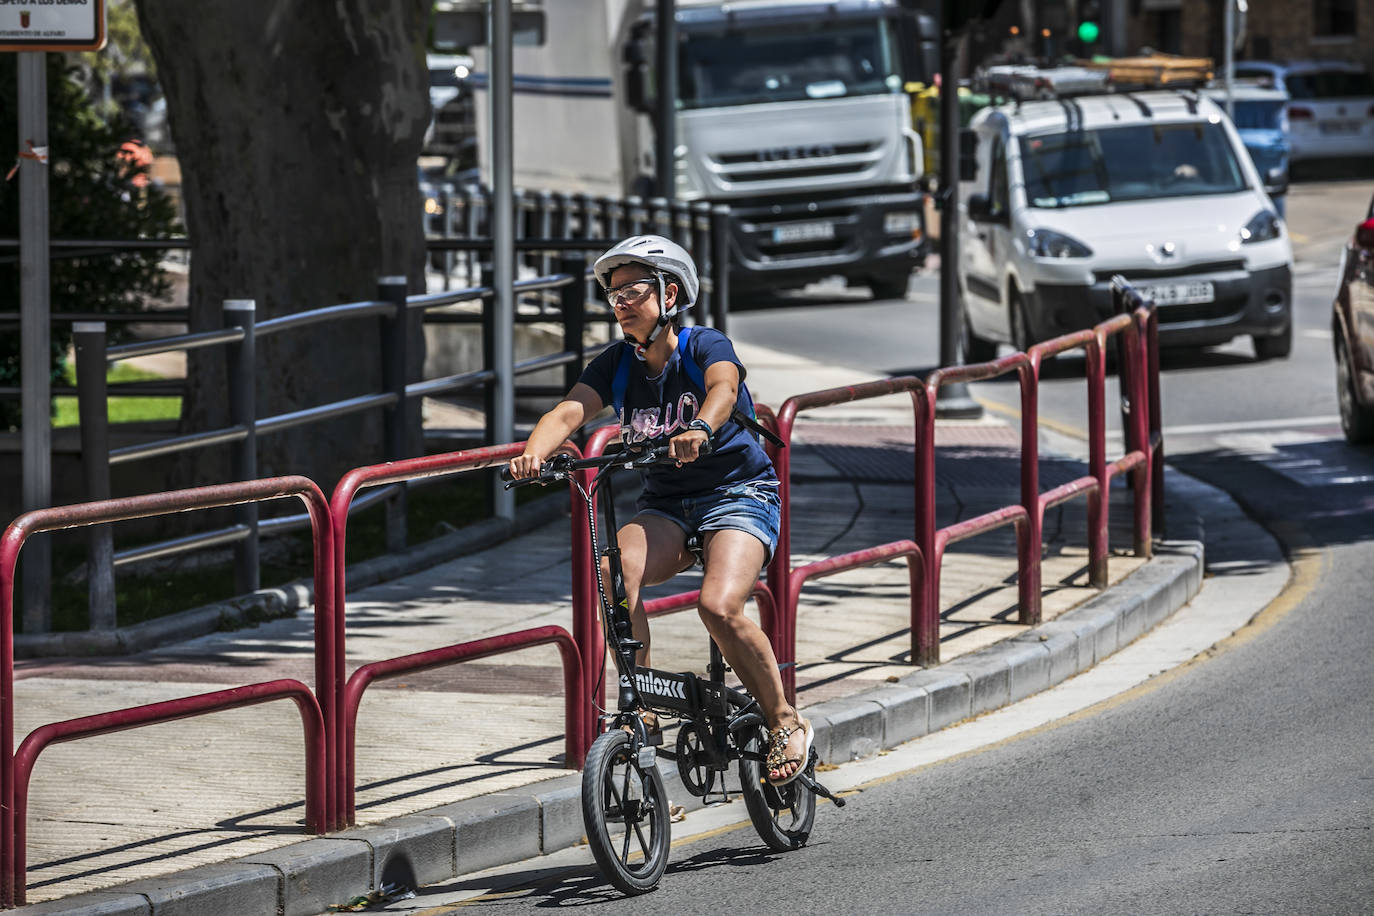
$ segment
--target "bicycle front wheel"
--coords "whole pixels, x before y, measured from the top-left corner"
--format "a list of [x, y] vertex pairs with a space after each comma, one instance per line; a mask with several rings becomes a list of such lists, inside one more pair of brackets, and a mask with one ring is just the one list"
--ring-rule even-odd
[[[806, 844], [814, 822], [816, 807], [815, 793], [796, 780], [781, 786], [774, 786], [767, 782], [764, 758], [767, 747], [767, 729], [759, 725], [740, 735], [742, 754], [739, 766], [742, 793], [753, 825], [767, 846], [776, 851], [783, 852], [798, 848]], [[813, 765], [808, 760], [807, 769]]]
[[583, 774], [581, 805], [588, 841], [599, 868], [615, 888], [629, 895], [644, 893], [656, 887], [666, 868], [670, 841], [670, 820], [666, 793], [657, 766], [641, 767], [632, 750], [630, 735], [620, 729], [614, 729], [597, 738], [587, 756]]

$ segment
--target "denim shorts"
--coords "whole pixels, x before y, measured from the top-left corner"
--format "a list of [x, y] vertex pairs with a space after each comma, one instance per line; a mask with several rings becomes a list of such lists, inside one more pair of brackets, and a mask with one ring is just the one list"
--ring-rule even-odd
[[777, 480], [757, 480], [730, 486], [687, 498], [659, 498], [644, 496], [638, 500], [638, 513], [661, 516], [677, 524], [690, 539], [700, 532], [726, 529], [741, 530], [753, 535], [765, 545], [765, 566], [771, 559], [779, 537], [780, 519], [780, 502]]

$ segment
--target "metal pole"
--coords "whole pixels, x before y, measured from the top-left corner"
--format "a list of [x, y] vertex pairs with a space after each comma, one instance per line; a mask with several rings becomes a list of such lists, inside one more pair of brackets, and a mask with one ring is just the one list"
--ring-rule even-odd
[[[245, 427], [247, 435], [237, 443], [231, 455], [231, 473], [236, 481], [250, 481], [257, 478], [256, 446], [256, 387], [255, 300], [249, 299], [224, 300], [223, 306], [224, 322], [227, 327], [238, 327], [244, 330], [244, 340], [228, 348], [229, 398], [231, 424]], [[258, 526], [259, 515], [257, 502], [246, 502], [234, 507], [235, 523], [248, 529], [248, 537], [236, 543], [234, 549], [234, 591], [240, 595], [252, 594], [260, 588], [260, 572]]]
[[[408, 458], [406, 444], [408, 405], [406, 397], [406, 384], [408, 376], [408, 345], [407, 278], [401, 275], [381, 277], [378, 282], [378, 300], [393, 303], [394, 315], [383, 319], [383, 351], [382, 356], [384, 389], [397, 395], [397, 400], [385, 413], [384, 423], [385, 453], [388, 462]], [[407, 490], [405, 481], [396, 486], [395, 495], [386, 501], [385, 538], [387, 551], [395, 553], [403, 551], [407, 543]]]
[[656, 71], [658, 75], [655, 120], [656, 148], [655, 152], [656, 188], [658, 196], [670, 199], [675, 197], [676, 175], [676, 103], [678, 90], [677, 33], [675, 17], [675, 0], [657, 0]]
[[713, 286], [711, 303], [712, 309], [712, 325], [724, 334], [728, 334], [727, 319], [730, 302], [729, 278], [730, 256], [730, 212], [728, 206], [718, 204], [711, 207], [711, 248], [710, 265]]
[[[78, 394], [79, 430], [87, 499], [92, 501], [108, 499], [111, 495], [109, 455], [106, 341], [106, 326], [104, 322], [74, 322], [72, 326], [75, 351]], [[88, 531], [88, 627], [92, 630], [110, 630], [116, 627], [116, 601], [111, 524], [92, 525]]]
[[[22, 154], [19, 174], [20, 240], [22, 466], [23, 507], [25, 511], [51, 507], [51, 428], [49, 218], [46, 58], [45, 52], [21, 52], [17, 56], [18, 134]], [[23, 560], [23, 632], [38, 633], [50, 631], [51, 539], [45, 534], [28, 540]]]
[[1225, 96], [1225, 106], [1228, 117], [1234, 121], [1233, 83], [1234, 77], [1235, 2], [1235, 0], [1224, 0], [1223, 73]]
[[[491, 154], [493, 193], [491, 217], [493, 248], [494, 325], [493, 360], [491, 367], [496, 373], [493, 426], [495, 444], [511, 442], [514, 438], [514, 361], [513, 162], [513, 56], [511, 0], [491, 0], [489, 21]], [[512, 521], [515, 513], [513, 492], [504, 489], [493, 474], [492, 485], [494, 515]]]
[[[958, 113], [958, 46], [960, 39], [948, 27], [948, 1], [940, 51], [941, 82], [939, 95], [940, 107], [940, 192], [942, 199], [940, 221], [940, 366], [963, 364], [961, 333], [962, 321], [957, 279], [958, 259], [958, 184], [959, 180]], [[970, 395], [966, 384], [960, 382], [940, 386], [936, 401], [936, 415], [941, 418], [975, 418], [981, 416], [982, 408]]]

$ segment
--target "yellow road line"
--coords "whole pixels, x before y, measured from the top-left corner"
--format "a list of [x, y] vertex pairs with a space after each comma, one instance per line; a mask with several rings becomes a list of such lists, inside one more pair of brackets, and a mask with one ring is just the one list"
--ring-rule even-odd
[[[1038, 418], [1038, 425], [1070, 437], [1086, 441], [1088, 437], [1087, 433], [1079, 427], [1042, 416]], [[1021, 414], [1019, 408], [976, 397], [975, 401], [991, 412], [1020, 422]]]

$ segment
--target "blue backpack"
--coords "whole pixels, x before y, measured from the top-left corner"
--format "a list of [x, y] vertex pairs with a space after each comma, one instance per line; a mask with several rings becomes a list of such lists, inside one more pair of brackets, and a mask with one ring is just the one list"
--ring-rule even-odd
[[[628, 388], [630, 368], [634, 362], [634, 358], [627, 358], [627, 353], [632, 345], [626, 342], [621, 349], [612, 383], [613, 406], [618, 417], [623, 415], [625, 394]], [[693, 328], [689, 326], [679, 329], [677, 348], [680, 361], [690, 381], [702, 391], [706, 389], [703, 371], [691, 355], [688, 345]], [[746, 415], [737, 406], [732, 410], [731, 418], [781, 449], [787, 445], [783, 440], [758, 422], [752, 408], [753, 400], [749, 395], [750, 414]], [[742, 390], [748, 395], [748, 388], [741, 382]]]

